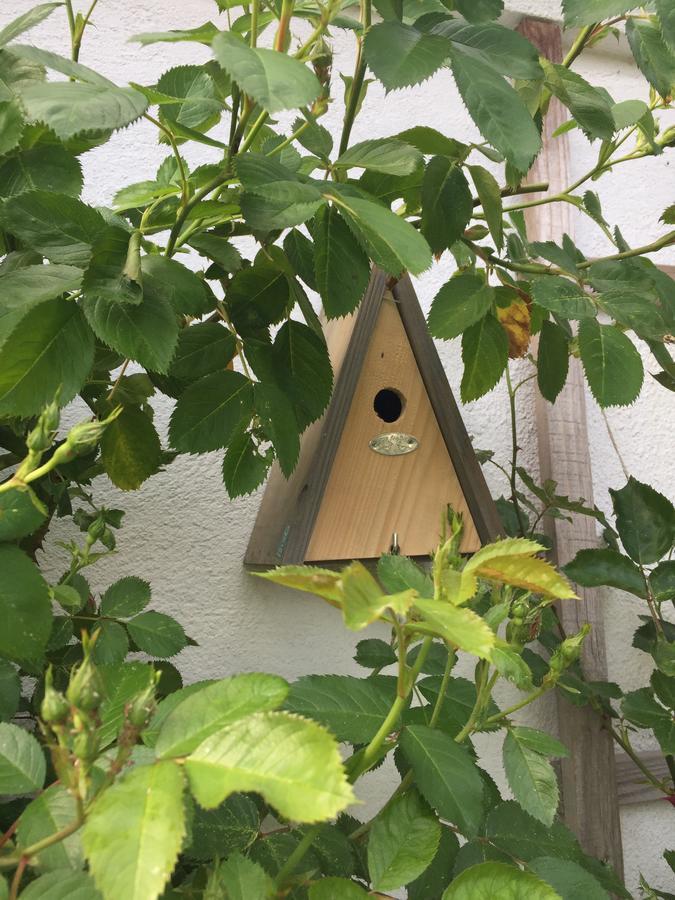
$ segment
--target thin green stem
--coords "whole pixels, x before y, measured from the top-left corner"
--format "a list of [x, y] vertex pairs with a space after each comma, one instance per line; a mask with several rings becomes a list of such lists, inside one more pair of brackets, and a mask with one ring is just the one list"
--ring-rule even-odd
[[503, 721], [515, 712], [523, 708], [533, 702], [547, 692], [552, 686], [552, 684], [542, 685], [542, 686], [534, 692], [519, 702], [505, 710], [493, 715], [485, 720], [485, 724], [491, 724]]
[[348, 99], [339, 148], [339, 155], [343, 154], [347, 149], [352, 128], [356, 117], [362, 88], [366, 70], [366, 62], [363, 51], [363, 44], [365, 33], [371, 24], [371, 0], [360, 0], [361, 15], [360, 15], [363, 32], [357, 39], [358, 43], [356, 60], [353, 79]]
[[258, 26], [259, 0], [252, 0], [250, 24], [250, 33], [249, 42], [251, 48], [255, 48], [257, 44]]
[[525, 537], [521, 524], [522, 520], [522, 513], [518, 499], [517, 478], [517, 467], [519, 446], [518, 445], [517, 424], [516, 391], [513, 387], [508, 364], [506, 370], [506, 381], [509, 399], [510, 420], [511, 432], [511, 461], [509, 479], [511, 490], [511, 499], [514, 507], [521, 532], [521, 536]]
[[435, 728], [441, 713], [452, 669], [455, 662], [455, 655], [449, 651], [446, 662], [438, 696], [434, 705], [431, 718], [429, 722], [429, 728]]
[[274, 44], [274, 50], [281, 52], [285, 52], [291, 20], [293, 14], [294, 0], [282, 0], [279, 23], [275, 37]]
[[183, 206], [189, 201], [190, 195], [190, 189], [187, 175], [183, 161], [174, 136], [170, 130], [157, 119], [148, 113], [144, 113], [143, 117], [154, 125], [165, 134], [169, 142], [176, 161], [180, 176], [182, 193], [181, 198], [181, 205]]
[[562, 61], [562, 65], [568, 69], [581, 53], [596, 27], [596, 24], [591, 24], [581, 29], [576, 39], [573, 43], [570, 49]]
[[577, 264], [578, 269], [583, 270], [600, 261], [620, 260], [655, 252], [668, 246], [675, 244], [675, 229], [650, 244], [602, 257], [582, 262]]
[[43, 850], [63, 840], [78, 830], [82, 826], [84, 819], [80, 813], [76, 819], [63, 828], [22, 850], [21, 856], [17, 857], [4, 857], [0, 858], [0, 868], [9, 868], [16, 864], [20, 864], [22, 860], [28, 860]]
[[237, 152], [244, 153], [249, 149], [258, 133], [265, 123], [269, 115], [266, 111], [263, 110], [251, 127], [246, 138], [242, 144], [240, 150]]
[[610, 723], [606, 723], [608, 729], [617, 743], [647, 779], [651, 785], [668, 796], [671, 794], [671, 789], [665, 782], [661, 782], [647, 767], [638, 754], [634, 750], [629, 740], [623, 736]]
[[279, 871], [275, 879], [277, 887], [282, 887], [309, 850], [324, 825], [320, 824], [311, 827], [291, 853]]

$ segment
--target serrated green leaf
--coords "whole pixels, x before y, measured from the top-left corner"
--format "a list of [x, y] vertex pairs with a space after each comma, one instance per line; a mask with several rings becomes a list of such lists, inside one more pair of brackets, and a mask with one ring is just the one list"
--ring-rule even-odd
[[[69, 791], [60, 784], [53, 784], [36, 797], [22, 813], [17, 830], [17, 840], [20, 847], [25, 848], [53, 835], [77, 819], [77, 807], [75, 799]], [[41, 851], [34, 859], [34, 864], [42, 871], [82, 869], [84, 865], [84, 858], [80, 833], [75, 833]]]
[[101, 463], [110, 480], [121, 490], [137, 490], [144, 481], [159, 470], [162, 462], [162, 451], [159, 437], [151, 419], [138, 406], [126, 406], [118, 417], [107, 426], [101, 440]]
[[136, 616], [127, 622], [127, 626], [130, 636], [139, 649], [151, 655], [161, 658], [167, 658], [175, 655], [181, 651], [187, 644], [185, 633], [182, 627], [176, 620], [165, 614], [155, 611], [146, 611]]
[[443, 827], [437, 852], [431, 863], [419, 877], [407, 885], [408, 900], [428, 900], [432, 897], [440, 897], [443, 891], [453, 879], [453, 869], [459, 848], [459, 842], [455, 833], [448, 828]]
[[563, 0], [564, 21], [566, 27], [594, 24], [606, 19], [619, 15], [635, 8], [635, 0], [589, 0]]
[[380, 639], [371, 638], [359, 641], [356, 646], [356, 652], [354, 658], [357, 663], [365, 668], [376, 669], [384, 668], [395, 663], [397, 659], [396, 653], [391, 645]]
[[160, 115], [165, 116], [185, 127], [201, 130], [207, 123], [214, 125], [223, 107], [221, 101], [217, 98], [214, 82], [204, 67], [195, 65], [184, 65], [174, 67], [163, 73], [157, 83], [157, 91], [172, 97], [178, 98], [182, 102], [162, 104]]
[[441, 817], [460, 827], [461, 831], [469, 835], [476, 834], [483, 816], [483, 783], [477, 767], [467, 751], [445, 733], [423, 726], [407, 726], [400, 736], [400, 747], [415, 775], [417, 786], [429, 804], [436, 809]]
[[662, 36], [672, 51], [675, 51], [675, 7], [667, 0], [656, 0], [656, 9], [661, 27]]
[[503, 245], [503, 230], [501, 190], [494, 176], [483, 167], [472, 165], [469, 170], [481, 203], [487, 224], [497, 249], [501, 249]]
[[642, 565], [656, 562], [669, 551], [675, 538], [675, 509], [669, 500], [650, 486], [630, 477], [626, 485], [619, 490], [610, 489], [619, 535], [628, 555], [636, 562]]
[[250, 432], [242, 430], [236, 434], [228, 446], [223, 459], [222, 473], [225, 486], [230, 498], [246, 495], [254, 491], [264, 480], [272, 461], [271, 454], [262, 455]]
[[492, 390], [499, 381], [507, 365], [508, 359], [508, 336], [493, 314], [489, 313], [466, 329], [462, 336], [462, 359], [464, 363], [464, 370], [460, 390], [462, 402], [468, 402], [477, 399]]
[[307, 565], [289, 565], [277, 567], [267, 572], [253, 573], [258, 577], [289, 588], [315, 594], [327, 600], [334, 606], [340, 606], [342, 601], [341, 574], [335, 571]]
[[100, 711], [101, 724], [99, 734], [102, 749], [114, 740], [124, 719], [126, 706], [132, 699], [150, 686], [153, 680], [153, 668], [145, 663], [134, 662], [109, 665], [98, 666], [104, 687], [104, 699]]
[[241, 256], [238, 250], [226, 238], [206, 232], [190, 237], [188, 243], [200, 253], [210, 258], [226, 271], [232, 274], [241, 268]]
[[18, 710], [21, 694], [21, 684], [17, 670], [14, 665], [7, 660], [0, 658], [0, 721], [11, 721]]
[[422, 32], [411, 25], [407, 25], [397, 21], [385, 21], [372, 26], [367, 32], [364, 45], [365, 57], [370, 69], [382, 83], [388, 91], [411, 86], [423, 82], [442, 66], [448, 58], [450, 50], [450, 42], [441, 36]]
[[556, 323], [546, 320], [542, 324], [538, 346], [537, 365], [537, 381], [540, 392], [545, 399], [554, 404], [567, 379], [569, 364], [569, 339], [564, 329]]
[[422, 185], [422, 207], [421, 230], [435, 255], [440, 253], [459, 240], [470, 220], [473, 212], [473, 201], [467, 180], [461, 168], [449, 158], [442, 156], [435, 156], [429, 162], [426, 168]]
[[[469, 609], [461, 608], [442, 601], [423, 599], [417, 599], [414, 603], [414, 609], [422, 618], [422, 626], [424, 630], [440, 637], [455, 647], [482, 658], [488, 658], [494, 645], [495, 639], [494, 633], [483, 619]], [[419, 629], [421, 623], [416, 623]]]
[[44, 651], [50, 633], [52, 618], [48, 587], [37, 568], [25, 553], [13, 545], [3, 544], [0, 548], [0, 569], [3, 575], [0, 585], [0, 615], [5, 624], [0, 631], [0, 654], [9, 659], [24, 661], [39, 659]]
[[219, 866], [217, 874], [219, 883], [226, 889], [228, 900], [267, 900], [274, 888], [274, 884], [272, 880], [262, 867], [251, 859], [238, 853], [232, 855]]
[[223, 855], [229, 856], [239, 851], [243, 851], [255, 841], [258, 836], [260, 825], [260, 817], [255, 802], [247, 795], [233, 794], [224, 803], [212, 810], [206, 810], [196, 807], [191, 826], [191, 843], [184, 850], [189, 858], [207, 861]]
[[79, 196], [83, 182], [81, 167], [77, 158], [59, 143], [44, 145], [37, 145], [29, 149], [23, 149], [0, 163], [0, 197], [11, 197], [30, 190], [58, 191], [73, 197]]
[[257, 382], [254, 386], [254, 406], [255, 412], [267, 437], [271, 441], [282, 472], [288, 478], [292, 473], [297, 463], [300, 450], [299, 429], [292, 404], [285, 394], [276, 385]]
[[649, 579], [651, 589], [655, 599], [659, 602], [663, 602], [669, 600], [675, 600], [675, 560], [669, 560], [661, 562], [650, 574]]
[[585, 587], [592, 587], [607, 585], [623, 590], [644, 598], [646, 594], [646, 587], [644, 578], [639, 568], [632, 560], [615, 550], [614, 549], [585, 549], [578, 552], [575, 558], [564, 567], [565, 574], [573, 581]]
[[403, 271], [408, 271], [412, 274], [419, 274], [429, 267], [432, 261], [431, 251], [427, 242], [409, 223], [389, 210], [376, 203], [350, 196], [332, 195], [332, 199], [374, 262], [390, 274], [397, 276]]
[[554, 888], [563, 900], [576, 900], [582, 896], [585, 900], [609, 900], [609, 896], [596, 879], [578, 863], [571, 860], [561, 860], [550, 856], [534, 859], [528, 863], [528, 868]]
[[501, 677], [512, 682], [522, 691], [533, 691], [532, 673], [527, 664], [519, 653], [509, 647], [497, 645], [493, 648], [491, 654], [491, 660]]
[[513, 585], [551, 598], [562, 599], [576, 599], [576, 595], [565, 578], [547, 561], [537, 557], [511, 556], [491, 558], [475, 569], [475, 574], [487, 579]]
[[433, 336], [444, 339], [451, 339], [458, 336], [475, 323], [484, 318], [490, 309], [495, 298], [494, 289], [487, 285], [483, 279], [476, 275], [464, 271], [450, 279], [439, 291], [433, 301], [428, 317], [429, 330]]
[[518, 740], [518, 734], [508, 731], [503, 747], [503, 759], [506, 776], [516, 801], [531, 815], [549, 827], [553, 822], [559, 802], [559, 791], [555, 771], [546, 758]]
[[92, 656], [94, 663], [98, 665], [113, 665], [123, 662], [129, 650], [129, 640], [125, 627], [117, 622], [103, 621], [98, 628], [98, 635]]
[[437, 818], [414, 789], [396, 799], [382, 810], [373, 822], [368, 841], [368, 866], [372, 888], [377, 891], [392, 891], [417, 878], [427, 867], [435, 856], [440, 839], [441, 828]]
[[461, 15], [471, 22], [482, 22], [494, 20], [500, 16], [504, 8], [504, 4], [503, 0], [455, 0], [455, 4], [457, 9]]
[[298, 822], [314, 822], [332, 818], [353, 801], [353, 792], [346, 779], [336, 743], [329, 733], [315, 723], [281, 712], [257, 713], [240, 720], [207, 738], [187, 760], [185, 766], [192, 790], [200, 804], [208, 808], [217, 805], [233, 792], [253, 790], [261, 794], [282, 816]]
[[212, 48], [217, 60], [222, 67], [239, 86], [242, 92], [251, 97], [258, 105], [271, 114], [285, 110], [311, 105], [320, 93], [321, 87], [316, 77], [309, 68], [298, 60], [274, 50], [248, 48], [234, 33], [221, 32], [213, 39]]
[[264, 186], [264, 194], [243, 192], [240, 198], [241, 210], [248, 225], [255, 231], [265, 232], [299, 225], [310, 219], [324, 203], [321, 193], [314, 185], [301, 183], [294, 181], [280, 181]]
[[115, 303], [139, 304], [143, 297], [140, 252], [140, 231], [131, 234], [121, 227], [104, 225], [103, 230], [92, 235], [93, 247], [87, 248], [84, 264], [88, 266], [84, 274], [82, 287], [89, 303], [99, 299]]
[[432, 155], [447, 156], [452, 159], [463, 160], [469, 151], [468, 146], [454, 139], [447, 137], [429, 126], [415, 126], [396, 135], [399, 140], [411, 145], [426, 155]]
[[409, 589], [393, 595], [385, 595], [376, 581], [362, 563], [355, 561], [341, 572], [342, 606], [345, 625], [352, 630], [361, 630], [379, 618], [388, 609], [393, 609], [398, 615], [405, 615], [418, 594], [415, 590]]
[[100, 610], [102, 615], [117, 618], [128, 618], [141, 612], [149, 604], [151, 597], [150, 584], [142, 579], [134, 576], [126, 576], [115, 582], [107, 589], [102, 598]]
[[378, 559], [377, 568], [377, 576], [387, 593], [394, 594], [410, 589], [416, 590], [421, 597], [430, 598], [434, 596], [433, 582], [430, 576], [416, 563], [408, 557], [397, 554], [384, 554]]
[[443, 895], [443, 900], [476, 900], [480, 897], [490, 898], [490, 900], [561, 900], [560, 895], [551, 887], [534, 875], [505, 863], [499, 862], [485, 862], [466, 869], [452, 882]]
[[21, 91], [21, 101], [29, 121], [45, 124], [63, 141], [85, 134], [98, 135], [124, 127], [139, 118], [147, 110], [148, 103], [143, 94], [130, 88], [122, 88], [96, 84], [66, 81], [30, 85]]
[[13, 100], [0, 101], [0, 155], [4, 155], [8, 153], [18, 146], [24, 127], [24, 123], [20, 108], [17, 102]]
[[276, 676], [253, 673], [229, 677], [206, 686], [197, 693], [185, 698], [165, 719], [155, 746], [155, 751], [160, 758], [186, 755], [195, 750], [204, 740], [231, 723], [254, 713], [276, 709], [285, 701], [288, 691], [288, 683]]
[[275, 338], [272, 356], [279, 385], [294, 403], [299, 427], [303, 429], [321, 416], [328, 404], [333, 386], [333, 373], [326, 346], [311, 328], [299, 322], [288, 319], [280, 329]]
[[161, 42], [176, 43], [185, 41], [203, 43], [209, 46], [218, 31], [217, 27], [209, 21], [192, 29], [171, 30], [164, 32], [146, 32], [133, 35], [128, 39], [131, 42], [137, 42], [145, 46], [151, 44]]
[[62, 2], [54, 2], [50, 3], [44, 3], [33, 7], [7, 24], [0, 32], [0, 47], [3, 47], [12, 41], [21, 34], [37, 25], [47, 17], [57, 8], [63, 5]]
[[612, 106], [606, 95], [592, 86], [577, 73], [564, 66], [550, 63], [546, 61], [544, 67], [546, 78], [545, 83], [549, 90], [568, 108], [583, 131], [591, 138], [598, 138], [602, 140], [611, 140], [615, 130]]
[[543, 76], [537, 49], [523, 36], [516, 31], [497, 24], [469, 24], [453, 18], [447, 18], [432, 26], [431, 32], [446, 37], [459, 46], [466, 53], [493, 69], [499, 74], [526, 80], [540, 80]]
[[635, 346], [627, 336], [615, 327], [610, 325], [601, 325], [594, 319], [583, 319], [580, 325], [578, 336], [579, 349], [584, 370], [591, 392], [601, 407], [620, 405], [628, 405], [634, 402], [640, 393], [644, 376], [642, 360]]
[[367, 744], [375, 735], [387, 716], [395, 699], [396, 689], [395, 679], [384, 676], [363, 679], [349, 676], [331, 675], [309, 675], [301, 678], [292, 684], [285, 706], [289, 711], [314, 720], [328, 728], [338, 740], [356, 744]]
[[463, 51], [456, 48], [452, 54], [452, 69], [458, 89], [471, 117], [485, 138], [520, 172], [527, 172], [541, 147], [541, 138], [524, 102], [512, 87], [499, 75]]
[[253, 396], [251, 382], [241, 374], [230, 370], [209, 374], [190, 385], [180, 398], [171, 417], [169, 435], [172, 446], [183, 452], [196, 453], [214, 450], [227, 446], [239, 425], [251, 417]]
[[99, 796], [89, 812], [83, 833], [83, 844], [94, 880], [106, 897], [124, 897], [130, 900], [148, 900], [160, 895], [173, 869], [185, 834], [185, 814], [183, 800], [183, 776], [179, 766], [169, 761], [148, 766], [136, 766]]
[[144, 293], [155, 302], [168, 303], [176, 314], [198, 317], [211, 310], [215, 304], [215, 299], [206, 282], [185, 266], [163, 255], [153, 254], [143, 257], [141, 262]]
[[569, 750], [561, 742], [544, 732], [525, 726], [517, 726], [510, 729], [519, 743], [527, 748], [544, 756], [555, 758], [569, 756]]
[[82, 275], [80, 270], [70, 266], [42, 265], [30, 265], [7, 271], [0, 275], [0, 346], [1, 348], [15, 328], [34, 307], [61, 294], [79, 288]]
[[540, 306], [563, 318], [575, 319], [595, 318], [596, 310], [590, 299], [574, 281], [558, 276], [540, 276], [532, 279], [531, 284], [532, 299]]
[[360, 142], [349, 147], [335, 162], [334, 167], [347, 169], [358, 168], [395, 175], [406, 175], [412, 173], [418, 166], [421, 160], [420, 153], [410, 145], [396, 139], [373, 139]]
[[97, 72], [71, 59], [49, 51], [30, 45], [13, 45], [11, 49], [12, 54], [28, 60], [32, 63], [58, 72], [76, 80], [114, 88], [116, 87], [114, 83]]
[[630, 17], [626, 23], [626, 35], [637, 66], [655, 90], [664, 98], [669, 97], [672, 93], [675, 82], [675, 52], [665, 42], [659, 25], [649, 20], [645, 21]]
[[102, 896], [96, 888], [93, 880], [88, 873], [59, 870], [52, 872], [46, 873], [30, 883], [21, 893], [21, 900], [103, 900]]
[[23, 728], [7, 723], [0, 723], [0, 795], [21, 795], [31, 793], [42, 788], [45, 779], [46, 765], [43, 751], [35, 737]]
[[361, 887], [355, 882], [344, 878], [334, 877], [322, 878], [311, 885], [309, 891], [309, 900], [366, 900], [370, 895]]
[[20, 486], [4, 492], [0, 494], [0, 541], [12, 541], [25, 536], [37, 530], [40, 525], [46, 520], [48, 509], [28, 486]]
[[313, 232], [315, 252], [314, 263], [317, 289], [321, 296], [327, 318], [334, 318], [350, 314], [359, 303], [367, 286], [370, 275], [370, 266], [367, 256], [336, 208], [331, 205], [320, 210], [316, 217]]

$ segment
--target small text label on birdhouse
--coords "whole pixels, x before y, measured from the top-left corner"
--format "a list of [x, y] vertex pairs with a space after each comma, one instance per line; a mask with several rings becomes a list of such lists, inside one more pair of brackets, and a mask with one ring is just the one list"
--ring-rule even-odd
[[397, 432], [381, 434], [373, 438], [369, 443], [370, 448], [381, 455], [390, 456], [400, 456], [414, 452], [420, 446], [418, 441], [413, 435]]

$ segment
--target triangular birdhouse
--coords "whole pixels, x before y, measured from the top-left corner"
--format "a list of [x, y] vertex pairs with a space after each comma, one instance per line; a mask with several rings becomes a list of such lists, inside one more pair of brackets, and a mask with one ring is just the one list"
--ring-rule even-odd
[[499, 518], [409, 278], [405, 276], [390, 288], [385, 274], [375, 268], [361, 304], [352, 316], [327, 322], [326, 337], [335, 376], [334, 394], [325, 415], [304, 433], [297, 468], [288, 481], [274, 464], [247, 550], [245, 564], [255, 567], [375, 558], [389, 551], [395, 542], [403, 555], [426, 556], [437, 544], [443, 513], [448, 504], [464, 515], [463, 552], [472, 552], [501, 533]]

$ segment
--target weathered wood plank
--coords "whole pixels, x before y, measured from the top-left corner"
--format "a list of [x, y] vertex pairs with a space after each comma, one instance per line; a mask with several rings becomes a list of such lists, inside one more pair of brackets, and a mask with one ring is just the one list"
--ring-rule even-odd
[[[665, 798], [664, 794], [647, 783], [643, 774], [627, 754], [620, 752], [615, 756], [618, 801], [621, 806], [639, 803], [659, 801], [663, 802]], [[668, 779], [670, 775], [666, 761], [662, 753], [658, 751], [646, 751], [639, 754], [640, 760], [657, 779], [664, 780]]]
[[[562, 765], [563, 818], [576, 834], [586, 851], [611, 863], [619, 874], [623, 871], [621, 832], [613, 742], [597, 714], [588, 708], [577, 708], [559, 696], [558, 707], [560, 737], [572, 752]], [[581, 366], [572, 358], [566, 387], [553, 406], [537, 395], [536, 412], [541, 479], [554, 478], [561, 493], [592, 501], [593, 487], [588, 442], [584, 383]], [[581, 663], [587, 677], [592, 680], [604, 680], [608, 677], [602, 610], [595, 591], [579, 589], [580, 601], [560, 604], [559, 614], [565, 631], [573, 635], [586, 621], [592, 624], [592, 632], [584, 647]], [[553, 131], [568, 118], [560, 104], [553, 99], [544, 126], [544, 149], [529, 175], [532, 181], [548, 181], [551, 193], [569, 185], [569, 148], [566, 136], [552, 138]], [[598, 544], [593, 519], [574, 515], [572, 523], [559, 519], [549, 519], [558, 564], [563, 564], [573, 558], [578, 549]], [[528, 210], [526, 218], [530, 240], [559, 240], [564, 233], [573, 233], [569, 204], [543, 204]], [[525, 18], [518, 29], [550, 59], [559, 61], [562, 57], [561, 32], [557, 24]]]

